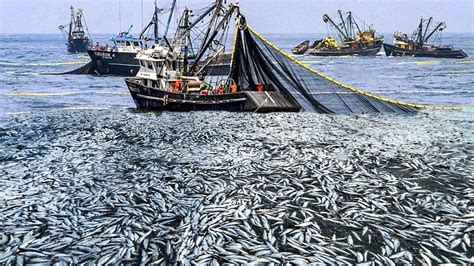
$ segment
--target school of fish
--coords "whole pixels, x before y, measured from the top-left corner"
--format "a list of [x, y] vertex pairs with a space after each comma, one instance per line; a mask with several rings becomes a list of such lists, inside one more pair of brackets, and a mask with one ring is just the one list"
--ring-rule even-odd
[[211, 264], [306, 264], [310, 263], [374, 265], [419, 264], [473, 264], [474, 203], [474, 116], [472, 112], [425, 112], [412, 116], [333, 116], [304, 113], [291, 114], [177, 113], [139, 113], [128, 110], [70, 110], [18, 115], [0, 123], [0, 265], [51, 264], [59, 265], [82, 264]]

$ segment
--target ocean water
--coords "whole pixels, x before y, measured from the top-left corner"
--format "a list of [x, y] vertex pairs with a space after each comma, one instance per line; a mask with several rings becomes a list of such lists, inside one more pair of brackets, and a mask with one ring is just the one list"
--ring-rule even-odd
[[[70, 54], [66, 52], [63, 38], [59, 35], [0, 35], [0, 115], [3, 119], [12, 113], [71, 108], [133, 108], [134, 104], [121, 77], [103, 77], [67, 75], [63, 76], [39, 75], [43, 73], [60, 73], [80, 67], [88, 61], [87, 54]], [[456, 47], [467, 52], [471, 57], [459, 60], [445, 59], [385, 57], [382, 53], [374, 57], [322, 57], [298, 56], [299, 60], [309, 64], [316, 69], [347, 84], [387, 97], [410, 102], [438, 105], [474, 105], [474, 34], [446, 34], [443, 42], [456, 44]], [[287, 52], [303, 40], [316, 40], [324, 35], [293, 34], [295, 35], [271, 35], [265, 36]], [[100, 35], [93, 40], [104, 44], [110, 36]], [[386, 41], [391, 42], [390, 36]]]
[[[325, 115], [310, 113], [274, 113], [270, 114], [207, 112], [180, 113], [160, 112], [137, 112], [122, 77], [99, 77], [84, 75], [42, 75], [72, 70], [87, 62], [85, 55], [67, 53], [60, 35], [0, 35], [0, 264], [11, 265], [61, 263], [125, 264], [216, 263], [311, 263], [340, 264], [372, 263], [387, 264], [474, 263], [472, 247], [474, 184], [474, 111], [422, 111], [415, 115]], [[470, 58], [458, 60], [440, 59], [390, 58], [381, 55], [374, 57], [315, 58], [303, 56], [298, 58], [341, 82], [390, 98], [417, 103], [453, 106], [474, 105], [474, 61]], [[268, 39], [287, 51], [305, 39], [313, 40], [321, 36], [285, 35], [268, 35]], [[446, 35], [445, 39], [474, 56], [474, 35]], [[99, 36], [98, 40], [104, 43], [108, 36]]]

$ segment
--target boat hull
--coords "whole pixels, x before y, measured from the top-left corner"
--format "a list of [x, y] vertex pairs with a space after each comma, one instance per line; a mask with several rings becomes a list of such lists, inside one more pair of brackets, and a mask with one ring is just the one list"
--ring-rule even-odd
[[100, 75], [106, 75], [129, 76], [135, 76], [138, 72], [140, 67], [138, 60], [134, 58], [138, 53], [130, 53], [110, 51], [103, 51], [87, 50], [88, 53], [94, 66], [94, 70]]
[[306, 41], [305, 41], [294, 48], [292, 49], [292, 53], [296, 55], [301, 55], [305, 53], [309, 48], [310, 44], [310, 41], [308, 40]]
[[459, 59], [468, 57], [464, 51], [460, 50], [445, 49], [441, 49], [432, 51], [420, 50], [411, 50], [399, 48], [393, 45], [387, 44], [383, 44], [386, 56], [401, 56], [422, 57], [445, 58], [457, 58]]
[[89, 39], [72, 39], [74, 40], [69, 40], [67, 46], [68, 44], [68, 52], [75, 53], [84, 53], [90, 48], [90, 44], [91, 44]]
[[[87, 50], [93, 64], [94, 73], [101, 75], [112, 75], [130, 77], [136, 76], [140, 68], [139, 61], [135, 58], [138, 53], [127, 53], [123, 52]], [[230, 67], [230, 55], [229, 58], [225, 57], [222, 59], [217, 60], [205, 68], [204, 72], [208, 76], [224, 76], [228, 75]]]
[[[138, 109], [146, 111], [218, 111], [241, 112], [296, 112], [300, 110], [299, 106], [293, 103], [285, 102], [285, 104], [279, 104], [271, 105], [265, 104], [267, 101], [258, 100], [259, 96], [265, 98], [268, 94], [256, 92], [244, 92], [232, 93], [209, 95], [205, 96], [197, 94], [191, 94], [175, 93], [145, 86], [141, 85], [138, 78], [126, 78], [125, 81], [132, 97]], [[277, 92], [272, 92], [274, 97]]]
[[360, 56], [372, 56], [376, 55], [381, 49], [382, 45], [381, 43], [376, 45], [370, 46], [363, 48], [359, 48], [329, 49], [314, 49], [308, 54], [315, 56], [351, 56], [355, 55]]

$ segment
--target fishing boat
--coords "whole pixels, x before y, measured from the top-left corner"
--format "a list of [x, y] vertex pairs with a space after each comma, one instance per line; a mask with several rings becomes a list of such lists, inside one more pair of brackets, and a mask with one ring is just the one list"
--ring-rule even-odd
[[[191, 63], [188, 59], [188, 47], [191, 42], [189, 26], [189, 10], [185, 9], [175, 39], [165, 45], [159, 45], [138, 53], [137, 58], [140, 63], [140, 69], [136, 77], [131, 77], [124, 79], [138, 109], [148, 111], [201, 111], [206, 110], [256, 112], [293, 112], [304, 111], [337, 114], [360, 113], [414, 113], [419, 106], [386, 99], [340, 83], [311, 68], [287, 54], [255, 31], [247, 24], [244, 16], [240, 12], [237, 4], [232, 4], [224, 8], [222, 0], [217, 0], [216, 9], [210, 21], [204, 24], [208, 26], [202, 45]], [[230, 21], [234, 13], [237, 21], [232, 49], [229, 73], [216, 81], [206, 73], [206, 67], [225, 52]]]
[[347, 12], [347, 16], [344, 18], [342, 11], [338, 9], [338, 13], [341, 21], [338, 25], [334, 21], [329, 15], [325, 14], [323, 17], [323, 21], [335, 30], [335, 37], [331, 36], [325, 38], [317, 43], [317, 45], [312, 49], [310, 49], [308, 53], [315, 56], [337, 56], [358, 55], [363, 56], [376, 55], [381, 49], [384, 38], [376, 33], [375, 29], [370, 25], [367, 30], [359, 25], [351, 11]]
[[137, 74], [139, 67], [138, 62], [135, 58], [138, 52], [142, 51], [146, 46], [146, 39], [132, 36], [130, 33], [131, 28], [127, 31], [121, 32], [110, 39], [114, 45], [110, 47], [108, 45], [102, 46], [97, 45], [88, 50], [87, 51], [93, 65], [93, 68], [96, 74], [103, 75], [133, 76]]
[[87, 51], [90, 47], [91, 43], [91, 39], [83, 13], [83, 9], [79, 9], [76, 13], [73, 6], [70, 7], [71, 13], [71, 17], [67, 32], [66, 30], [67, 26], [65, 25], [60, 25], [58, 28], [63, 34], [67, 42], [67, 50], [72, 53], [83, 53]]
[[431, 17], [427, 20], [422, 18], [417, 28], [410, 37], [406, 34], [399, 32], [395, 32], [393, 45], [384, 43], [383, 44], [386, 56], [402, 56], [423, 57], [446, 58], [465, 58], [469, 56], [462, 50], [455, 50], [452, 45], [439, 45], [433, 44], [433, 40], [439, 39], [439, 36], [446, 27], [445, 22], [441, 22], [433, 23], [433, 18]]
[[[161, 40], [158, 31], [158, 16], [159, 10], [155, 0], [155, 6], [153, 15], [151, 20], [141, 32], [138, 37], [135, 37], [130, 34], [133, 25], [126, 31], [121, 32], [111, 38], [113, 45], [111, 46], [100, 46], [98, 43], [86, 51], [91, 59], [93, 72], [100, 75], [136, 76], [140, 67], [137, 59], [135, 59], [137, 53], [147, 48], [147, 46], [156, 44]], [[173, 1], [170, 11], [167, 28], [164, 36], [166, 36], [173, 13], [176, 1]], [[146, 33], [151, 29], [153, 29], [153, 33], [151, 39]], [[153, 40], [153, 44], [148, 43]]]
[[205, 39], [198, 53], [191, 63], [188, 59], [188, 47], [190, 43], [189, 32], [190, 27], [189, 20], [189, 10], [185, 9], [182, 20], [183, 24], [179, 28], [184, 29], [172, 43], [167, 46], [159, 45], [147, 50], [139, 52], [136, 58], [140, 63], [140, 69], [136, 77], [126, 78], [125, 82], [138, 109], [144, 110], [191, 111], [215, 110], [224, 111], [258, 111], [263, 112], [286, 111], [299, 111], [300, 107], [297, 103], [286, 98], [278, 92], [266, 87], [265, 93], [256, 87], [251, 90], [241, 90], [230, 80], [224, 78], [214, 87], [205, 80], [207, 66], [216, 61], [221, 61], [225, 50], [223, 37], [227, 36], [229, 23], [232, 16], [238, 13], [238, 5], [232, 4], [222, 13], [224, 9], [223, 1], [218, 0], [214, 8], [215, 12], [210, 22]]

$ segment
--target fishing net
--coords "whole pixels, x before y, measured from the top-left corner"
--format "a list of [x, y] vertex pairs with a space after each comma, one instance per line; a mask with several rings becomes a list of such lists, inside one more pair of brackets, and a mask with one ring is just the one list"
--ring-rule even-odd
[[231, 76], [243, 90], [255, 90], [257, 84], [262, 83], [267, 90], [275, 90], [296, 101], [304, 111], [334, 114], [365, 113], [414, 113], [418, 109], [417, 105], [403, 103], [379, 97], [340, 83], [304, 65], [276, 47], [247, 26], [237, 32], [234, 46], [233, 61], [231, 72]]

